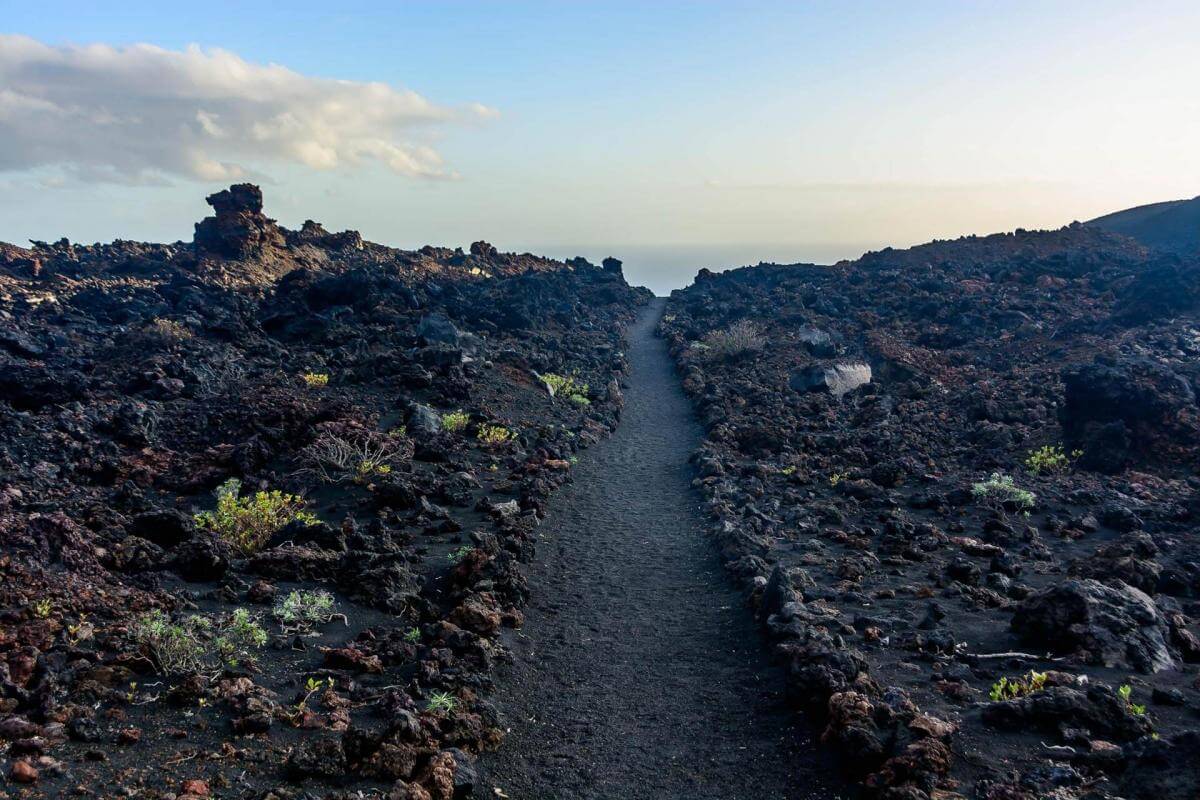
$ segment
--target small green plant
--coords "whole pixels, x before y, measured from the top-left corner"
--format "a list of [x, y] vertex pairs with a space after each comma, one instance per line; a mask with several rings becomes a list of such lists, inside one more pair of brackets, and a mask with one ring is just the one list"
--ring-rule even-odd
[[30, 608], [34, 616], [38, 619], [46, 619], [51, 616], [53, 609], [53, 605], [49, 599], [40, 599], [32, 604]]
[[420, 642], [421, 638], [421, 632], [419, 628], [414, 626], [409, 629], [404, 635], [404, 640], [409, 643], [416, 644]]
[[779, 472], [782, 475], [790, 477], [795, 473], [797, 468], [793, 464], [788, 466], [780, 469]]
[[293, 590], [275, 604], [273, 614], [286, 634], [299, 633], [307, 634], [313, 632], [316, 627], [330, 622], [335, 617], [335, 602], [331, 594], [322, 590]]
[[1026, 468], [1032, 475], [1061, 473], [1069, 469], [1073, 460], [1078, 458], [1082, 455], [1082, 451], [1073, 451], [1069, 456], [1060, 445], [1047, 445], [1032, 451], [1028, 454], [1024, 462]]
[[452, 713], [458, 708], [458, 700], [454, 696], [447, 692], [433, 692], [427, 703], [426, 710], [435, 713]]
[[1018, 510], [1026, 512], [1034, 507], [1036, 500], [1036, 495], [1032, 492], [1017, 487], [1012, 476], [1000, 473], [993, 473], [986, 481], [979, 482], [972, 484], [972, 494], [977, 501], [994, 503], [999, 506], [1014, 506]]
[[214, 643], [223, 663], [231, 667], [237, 667], [249, 659], [253, 651], [265, 645], [268, 640], [268, 634], [246, 609], [236, 609], [232, 613], [225, 625], [221, 627]]
[[301, 376], [306, 385], [310, 388], [323, 388], [327, 386], [329, 382], [329, 376], [327, 373], [307, 372]]
[[447, 558], [451, 563], [456, 564], [459, 562], [475, 549], [469, 545], [463, 545], [448, 554]]
[[830, 475], [829, 480], [830, 487], [836, 487], [849, 476], [845, 473], [841, 472], [837, 472]]
[[1132, 702], [1132, 686], [1128, 684], [1123, 684], [1118, 688], [1117, 693], [1120, 698], [1124, 701], [1128, 710], [1133, 714], [1137, 716], [1145, 716], [1147, 707], [1143, 704], [1137, 704]]
[[477, 438], [481, 443], [491, 446], [497, 446], [505, 444], [515, 439], [515, 433], [502, 425], [484, 424], [479, 427], [477, 434]]
[[540, 376], [548, 388], [552, 397], [564, 397], [579, 405], [591, 405], [588, 396], [591, 387], [580, 379], [577, 371], [573, 371], [570, 375], [562, 375], [551, 373], [544, 374]]
[[466, 428], [470, 421], [470, 415], [461, 411], [455, 411], [443, 414], [440, 421], [443, 429], [449, 432], [460, 432]]
[[1031, 670], [1026, 676], [1017, 678], [1002, 677], [992, 685], [989, 696], [992, 701], [996, 702], [1020, 698], [1042, 690], [1045, 686], [1047, 674]]
[[246, 609], [236, 609], [231, 614], [215, 623], [208, 616], [190, 615], [173, 622], [165, 611], [156, 609], [140, 617], [132, 628], [133, 637], [145, 650], [161, 673], [178, 674], [208, 671], [221, 666], [237, 667], [250, 659], [254, 651], [266, 644], [268, 639], [267, 633]]
[[766, 341], [757, 325], [749, 320], [742, 320], [731, 325], [724, 329], [711, 332], [704, 337], [701, 343], [705, 347], [701, 348], [706, 358], [712, 360], [725, 360], [734, 359], [763, 349]]
[[217, 507], [215, 511], [207, 511], [195, 515], [194, 519], [199, 527], [212, 531], [244, 555], [251, 555], [264, 547], [276, 531], [293, 521], [299, 521], [309, 524], [317, 523], [317, 517], [302, 510], [304, 502], [300, 497], [284, 493], [278, 490], [260, 491], [250, 496], [240, 497], [241, 481], [232, 477], [216, 489]]
[[212, 626], [208, 618], [197, 615], [188, 616], [174, 623], [164, 611], [156, 609], [140, 617], [133, 628], [133, 638], [140, 644], [150, 657], [159, 671], [168, 674], [199, 672], [205, 668], [207, 651], [205, 640], [211, 632]]
[[355, 472], [355, 482], [360, 483], [366, 483], [373, 477], [390, 475], [392, 471], [392, 467], [388, 464], [384, 463], [379, 463], [370, 459], [363, 459], [357, 466]]

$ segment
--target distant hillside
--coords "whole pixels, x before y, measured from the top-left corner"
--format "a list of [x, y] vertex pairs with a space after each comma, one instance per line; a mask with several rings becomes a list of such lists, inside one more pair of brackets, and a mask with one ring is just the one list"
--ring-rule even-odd
[[1200, 196], [1189, 200], [1169, 201], [1141, 206], [1113, 213], [1092, 220], [1086, 223], [1112, 232], [1129, 236], [1148, 246], [1176, 253], [1190, 253], [1200, 250]]

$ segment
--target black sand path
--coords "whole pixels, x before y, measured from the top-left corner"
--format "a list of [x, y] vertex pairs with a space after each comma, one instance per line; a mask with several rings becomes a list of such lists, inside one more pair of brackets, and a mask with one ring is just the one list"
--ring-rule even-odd
[[783, 681], [761, 648], [761, 638], [740, 593], [727, 578], [706, 535], [687, 459], [701, 437], [662, 341], [653, 332], [664, 304], [660, 299], [630, 329], [630, 373], [623, 422], [611, 438], [581, 455], [573, 484], [554, 496], [531, 577], [534, 592], [525, 627], [510, 638], [516, 663], [501, 673], [495, 702], [511, 729], [499, 753], [484, 758], [480, 794], [523, 800], [686, 798], [690, 800], [835, 798], [828, 764], [818, 761], [811, 736], [778, 694]]

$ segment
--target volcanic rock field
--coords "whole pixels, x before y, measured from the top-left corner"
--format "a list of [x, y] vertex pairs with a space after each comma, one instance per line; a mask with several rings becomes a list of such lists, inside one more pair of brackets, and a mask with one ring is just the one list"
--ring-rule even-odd
[[665, 301], [627, 283], [619, 261], [554, 260], [492, 248], [397, 250], [310, 222], [290, 231], [265, 215], [259, 188], [243, 183], [214, 194], [191, 242], [0, 245], [0, 797], [293, 800], [514, 798], [887, 798], [891, 800], [1194, 799], [1200, 796], [1200, 256], [1154, 251], [1128, 237], [1090, 225], [943, 241], [830, 265], [765, 265], [699, 276]]

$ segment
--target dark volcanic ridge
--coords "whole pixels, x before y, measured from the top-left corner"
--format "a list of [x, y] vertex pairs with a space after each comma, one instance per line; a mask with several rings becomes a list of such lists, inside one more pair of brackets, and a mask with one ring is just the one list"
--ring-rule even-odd
[[1189, 200], [1169, 201], [1141, 206], [1116, 212], [1092, 220], [1085, 224], [1133, 238], [1146, 246], [1179, 254], [1194, 254], [1200, 251], [1200, 196]]
[[784, 666], [795, 703], [823, 721], [822, 740], [837, 751], [868, 794], [902, 799], [1189, 798], [1200, 796], [1200, 408], [1200, 259], [1162, 255], [1099, 228], [1077, 224], [1061, 230], [975, 237], [871, 254], [833, 267], [764, 265], [716, 275], [702, 271], [693, 286], [673, 293], [661, 326], [707, 433], [695, 460], [715, 540], [730, 571], [742, 581]]
[[467, 252], [429, 247], [410, 253], [366, 242], [355, 232], [329, 233], [312, 221], [291, 232], [264, 216], [258, 187], [240, 184], [209, 198], [216, 214], [198, 224], [191, 244], [0, 245], [0, 727], [3, 797], [267, 798], [459, 798], [473, 789], [475, 755], [500, 741], [499, 716], [486, 700], [502, 627], [519, 626], [529, 589], [516, 564], [528, 558], [547, 497], [569, 478], [576, 453], [612, 430], [620, 412], [624, 327], [650, 294], [627, 286], [617, 260], [598, 265], [505, 254], [480, 241]]

